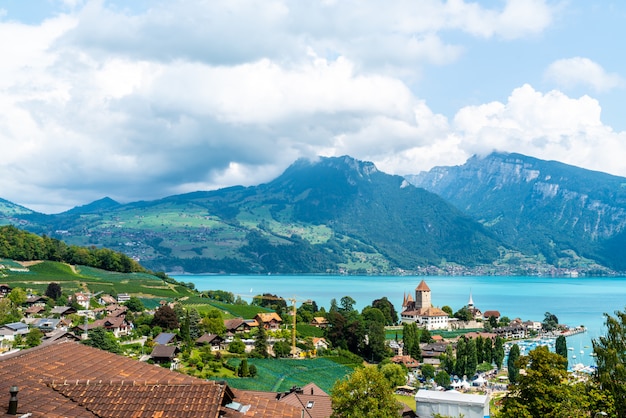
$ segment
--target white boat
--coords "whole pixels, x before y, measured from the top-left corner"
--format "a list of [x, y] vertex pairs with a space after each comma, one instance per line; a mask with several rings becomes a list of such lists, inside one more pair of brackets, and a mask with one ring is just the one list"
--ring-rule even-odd
[[572, 347], [568, 347], [568, 350], [572, 351], [575, 349]]

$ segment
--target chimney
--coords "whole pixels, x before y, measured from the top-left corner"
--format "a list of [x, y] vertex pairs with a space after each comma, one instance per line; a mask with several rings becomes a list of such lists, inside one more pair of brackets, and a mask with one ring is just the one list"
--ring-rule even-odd
[[17, 415], [18, 399], [17, 400], [18, 387], [16, 386], [11, 386], [10, 389], [10, 394], [11, 396], [9, 401], [9, 405], [7, 413], [10, 415]]

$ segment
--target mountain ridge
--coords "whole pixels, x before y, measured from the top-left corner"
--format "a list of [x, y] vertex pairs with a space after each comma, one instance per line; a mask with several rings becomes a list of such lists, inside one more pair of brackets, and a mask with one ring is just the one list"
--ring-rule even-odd
[[618, 243], [624, 240], [623, 236], [626, 229], [626, 178], [567, 165], [556, 161], [548, 161], [513, 153], [493, 153], [484, 157], [473, 156], [464, 165], [447, 167], [435, 167], [429, 171], [405, 177], [413, 184], [436, 193], [474, 219], [479, 221], [509, 245], [514, 242], [520, 251], [540, 253], [552, 263], [559, 258], [559, 252], [571, 250], [582, 256], [596, 259], [614, 269], [625, 270], [626, 264], [620, 260], [624, 254], [616, 254]]

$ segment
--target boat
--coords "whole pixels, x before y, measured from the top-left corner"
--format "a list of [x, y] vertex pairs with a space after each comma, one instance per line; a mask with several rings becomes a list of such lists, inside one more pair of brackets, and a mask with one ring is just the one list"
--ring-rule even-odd
[[568, 350], [572, 351], [575, 349], [572, 347], [568, 347]]
[[573, 354], [572, 359], [576, 359], [576, 355], [574, 355]]

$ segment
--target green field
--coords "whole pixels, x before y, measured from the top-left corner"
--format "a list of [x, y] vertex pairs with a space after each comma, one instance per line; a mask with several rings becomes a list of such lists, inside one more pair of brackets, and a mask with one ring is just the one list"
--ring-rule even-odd
[[[132, 295], [147, 299], [174, 299], [195, 294], [189, 289], [180, 285], [168, 283], [158, 277], [144, 273], [123, 273], [111, 272], [84, 266], [77, 266], [73, 267], [63, 263], [47, 261], [29, 266], [27, 272], [3, 270], [2, 282], [12, 286], [43, 293], [50, 282], [58, 282], [65, 293], [88, 290], [93, 293], [100, 292], [110, 294], [128, 293]], [[6, 266], [15, 267], [15, 265], [5, 260], [0, 263]]]
[[[222, 380], [226, 380], [229, 386], [239, 389], [277, 392], [282, 391], [287, 391], [294, 386], [302, 387], [312, 381], [328, 394], [336, 381], [344, 378], [352, 372], [351, 368], [324, 358], [315, 359], [248, 359], [248, 364], [254, 364], [257, 369], [257, 376], [253, 378], [218, 378]], [[237, 366], [240, 360], [236, 359], [232, 359], [228, 362]]]

